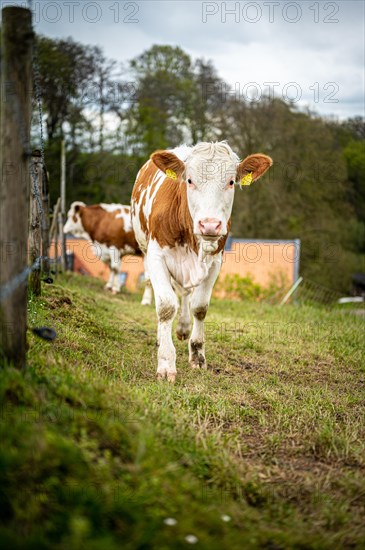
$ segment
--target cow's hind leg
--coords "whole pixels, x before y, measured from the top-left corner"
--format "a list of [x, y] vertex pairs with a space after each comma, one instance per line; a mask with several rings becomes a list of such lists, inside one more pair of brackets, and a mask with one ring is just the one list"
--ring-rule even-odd
[[119, 275], [121, 256], [120, 252], [117, 248], [113, 246], [114, 247], [110, 247], [110, 268], [113, 275], [113, 283], [111, 289], [113, 294], [116, 294], [120, 292], [121, 286]]
[[176, 329], [176, 334], [179, 340], [184, 340], [188, 339], [190, 332], [190, 309], [189, 305], [190, 299], [190, 294], [184, 292], [181, 297], [181, 308]]
[[[108, 281], [105, 285], [104, 288], [106, 290], [110, 290], [111, 292], [114, 282], [114, 273], [110, 268], [110, 273]], [[109, 266], [108, 266], [109, 268], [111, 267]]]
[[192, 307], [193, 317], [193, 327], [191, 337], [189, 341], [189, 363], [192, 368], [206, 368], [205, 350], [204, 327], [204, 321], [209, 305], [207, 302], [193, 305]]
[[[152, 287], [149, 275], [147, 270], [145, 266], [145, 287], [141, 303], [141, 305], [146, 305], [148, 306], [152, 305]], [[146, 265], [146, 258], [145, 260], [144, 259]]]
[[193, 327], [191, 336], [189, 342], [189, 363], [192, 368], [207, 368], [205, 353], [204, 322], [208, 309], [213, 286], [218, 275], [220, 267], [220, 262], [218, 259], [211, 267], [207, 279], [200, 285], [194, 289], [191, 300], [191, 308], [193, 315]]
[[117, 268], [112, 269], [111, 267], [114, 277], [112, 288], [112, 294], [116, 294], [120, 292], [121, 288], [121, 284], [119, 278], [119, 268], [115, 269]]
[[111, 259], [109, 255], [104, 254], [102, 258], [102, 260], [108, 267], [110, 271], [108, 280], [104, 287], [105, 290], [111, 291], [113, 287], [114, 283], [114, 278], [115, 274], [111, 266]]

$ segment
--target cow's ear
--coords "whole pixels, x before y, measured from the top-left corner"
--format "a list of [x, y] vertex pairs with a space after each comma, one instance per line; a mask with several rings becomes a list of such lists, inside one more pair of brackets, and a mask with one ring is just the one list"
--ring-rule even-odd
[[82, 208], [86, 206], [84, 202], [78, 201], [76, 201], [71, 204], [70, 209], [73, 210], [74, 214], [80, 212]]
[[268, 156], [263, 154], [252, 154], [247, 157], [238, 165], [237, 170], [237, 181], [242, 183], [242, 185], [246, 185], [258, 179], [271, 167], [273, 163], [272, 159]]
[[179, 159], [176, 155], [171, 152], [164, 150], [160, 150], [153, 153], [150, 158], [155, 163], [158, 168], [162, 171], [169, 177], [173, 179], [183, 179], [185, 171], [185, 166], [184, 162]]

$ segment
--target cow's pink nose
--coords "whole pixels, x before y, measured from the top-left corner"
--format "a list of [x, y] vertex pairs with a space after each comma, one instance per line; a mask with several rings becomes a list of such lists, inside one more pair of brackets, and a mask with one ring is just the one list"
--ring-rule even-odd
[[222, 222], [220, 220], [213, 218], [206, 218], [199, 221], [198, 225], [200, 232], [202, 235], [211, 236], [216, 236], [218, 235], [220, 231], [222, 226]]

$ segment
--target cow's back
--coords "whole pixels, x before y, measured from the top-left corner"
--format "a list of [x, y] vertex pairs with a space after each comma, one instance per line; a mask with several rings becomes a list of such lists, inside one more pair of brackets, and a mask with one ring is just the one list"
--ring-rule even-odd
[[85, 207], [81, 212], [83, 225], [92, 240], [109, 247], [113, 246], [122, 252], [139, 253], [139, 248], [133, 230], [130, 217], [130, 207], [123, 205], [115, 205], [100, 204]]

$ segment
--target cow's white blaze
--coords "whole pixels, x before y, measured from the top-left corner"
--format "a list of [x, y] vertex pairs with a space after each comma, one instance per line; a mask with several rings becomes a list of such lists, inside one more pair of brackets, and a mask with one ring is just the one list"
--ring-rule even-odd
[[[187, 195], [189, 211], [193, 221], [193, 232], [204, 240], [206, 236], [211, 240], [218, 240], [220, 236], [228, 234], [227, 224], [231, 214], [234, 196], [234, 184], [236, 176], [236, 170], [239, 160], [237, 156], [226, 143], [202, 143], [195, 147], [185, 162], [185, 179], [187, 187]], [[202, 228], [206, 222], [212, 229], [212, 235], [208, 229], [207, 234], [202, 236]], [[213, 230], [216, 225], [216, 234]]]

